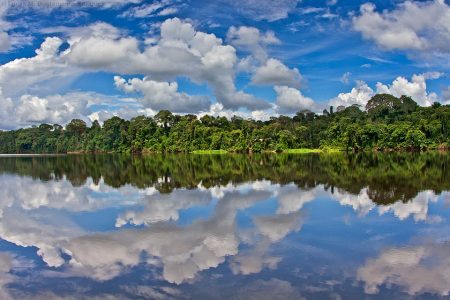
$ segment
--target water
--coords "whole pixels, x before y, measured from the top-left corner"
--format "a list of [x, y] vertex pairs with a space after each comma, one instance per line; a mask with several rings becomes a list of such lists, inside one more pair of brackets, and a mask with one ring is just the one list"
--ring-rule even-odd
[[52, 298], [89, 299], [407, 299], [448, 299], [450, 290], [450, 155], [442, 153], [409, 154], [389, 154], [271, 155], [153, 155], [138, 157], [107, 155], [0, 157], [0, 299], [48, 299]]

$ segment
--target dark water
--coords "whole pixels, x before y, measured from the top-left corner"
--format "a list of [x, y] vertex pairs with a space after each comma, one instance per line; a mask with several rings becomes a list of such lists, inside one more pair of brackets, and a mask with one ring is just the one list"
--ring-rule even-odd
[[407, 154], [390, 154], [328, 155], [180, 155], [135, 157], [110, 155], [91, 155], [31, 157], [0, 157], [0, 299], [282, 299], [436, 299], [449, 298], [450, 282], [450, 155], [441, 153]]

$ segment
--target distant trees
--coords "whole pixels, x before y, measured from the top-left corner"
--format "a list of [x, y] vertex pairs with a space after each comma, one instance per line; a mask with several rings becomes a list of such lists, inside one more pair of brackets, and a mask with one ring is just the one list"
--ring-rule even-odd
[[391, 95], [381, 94], [374, 96], [368, 103], [365, 109], [357, 105], [346, 107], [330, 108], [329, 112], [319, 115], [308, 110], [302, 110], [292, 117], [284, 116], [273, 117], [267, 121], [256, 121], [235, 116], [230, 119], [205, 115], [199, 119], [194, 115], [175, 115], [165, 109], [159, 112], [153, 117], [139, 116], [127, 121], [116, 116], [105, 121], [102, 127], [96, 120], [89, 128], [83, 120], [74, 119], [64, 128], [57, 124], [43, 124], [29, 128], [12, 131], [0, 131], [0, 153], [58, 153], [72, 151], [99, 152], [186, 152], [194, 150], [225, 150], [239, 152], [281, 151], [291, 148], [335, 148], [355, 151], [369, 149], [383, 150], [390, 149], [424, 149], [450, 146], [450, 106], [436, 103], [429, 107], [420, 107], [409, 97], [404, 96], [397, 98]]

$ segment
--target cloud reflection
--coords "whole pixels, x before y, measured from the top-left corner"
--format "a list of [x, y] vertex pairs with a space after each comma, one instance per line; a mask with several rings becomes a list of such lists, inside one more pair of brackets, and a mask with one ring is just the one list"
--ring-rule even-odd
[[[195, 189], [176, 189], [166, 195], [153, 188], [140, 189], [130, 185], [114, 188], [105, 184], [102, 179], [96, 184], [89, 178], [83, 185], [75, 186], [65, 179], [45, 181], [39, 181], [26, 177], [2, 175], [0, 179], [0, 238], [23, 247], [37, 247], [37, 253], [49, 267], [58, 267], [54, 274], [59, 272], [69, 276], [87, 277], [95, 280], [106, 281], [125, 273], [142, 264], [147, 264], [161, 271], [163, 279], [171, 283], [179, 284], [196, 279], [199, 272], [226, 264], [233, 274], [249, 275], [261, 272], [265, 269], [275, 269], [283, 258], [272, 252], [272, 244], [280, 242], [292, 233], [300, 231], [305, 220], [304, 207], [322, 196], [331, 197], [342, 205], [351, 207], [360, 217], [377, 208], [380, 215], [391, 211], [398, 219], [403, 220], [411, 216], [417, 221], [432, 220], [427, 211], [429, 204], [436, 202], [439, 196], [430, 191], [422, 191], [411, 201], [378, 206], [371, 199], [367, 188], [363, 188], [357, 195], [338, 189], [332, 192], [321, 184], [307, 190], [299, 189], [295, 184], [279, 185], [266, 180], [254, 181], [236, 185], [230, 183], [206, 188], [201, 184]], [[109, 208], [115, 208], [118, 212], [111, 221], [111, 231], [99, 232], [75, 221], [74, 216], [83, 212], [97, 213]], [[251, 227], [243, 229], [237, 220], [239, 213], [269, 200], [277, 201], [272, 211], [250, 217]], [[358, 276], [367, 282], [367, 290], [373, 292], [382, 282], [391, 280], [391, 274], [380, 272], [379, 279], [371, 280], [366, 274], [375, 274], [378, 269], [360, 272]], [[180, 225], [181, 212], [200, 206], [212, 205], [212, 211], [192, 218], [189, 224]], [[156, 295], [162, 291], [141, 289], [135, 293], [147, 293]], [[0, 270], [0, 284], [4, 278], [9, 278], [8, 271]], [[422, 288], [412, 288], [413, 292], [425, 290], [426, 283], [422, 283]]]
[[426, 292], [435, 293], [444, 296], [448, 296], [450, 292], [450, 240], [443, 242], [432, 242], [421, 245], [402, 248], [391, 248], [384, 251], [377, 257], [369, 260], [358, 270], [357, 275], [358, 279], [364, 281], [365, 285], [365, 291], [370, 294], [378, 293], [381, 285], [389, 285], [394, 284], [403, 288], [408, 294], [413, 295]]

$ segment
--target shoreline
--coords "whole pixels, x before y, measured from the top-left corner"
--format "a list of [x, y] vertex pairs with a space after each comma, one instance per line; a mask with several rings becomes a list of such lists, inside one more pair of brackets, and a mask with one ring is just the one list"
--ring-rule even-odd
[[158, 154], [181, 154], [204, 155], [214, 155], [237, 154], [246, 154], [250, 155], [255, 154], [321, 154], [344, 153], [415, 153], [438, 152], [448, 152], [450, 148], [432, 148], [423, 150], [415, 149], [386, 149], [380, 150], [376, 149], [368, 150], [352, 150], [346, 151], [342, 149], [334, 148], [317, 149], [303, 148], [297, 149], [288, 149], [281, 151], [269, 150], [265, 150], [257, 152], [252, 151], [244, 152], [221, 150], [204, 150], [182, 151], [173, 152], [171, 151], [152, 151], [130, 152], [96, 151], [92, 152], [88, 151], [72, 151], [64, 153], [0, 153], [0, 157], [11, 157], [52, 156], [82, 155], [87, 154], [93, 155], [114, 154], [147, 155]]

